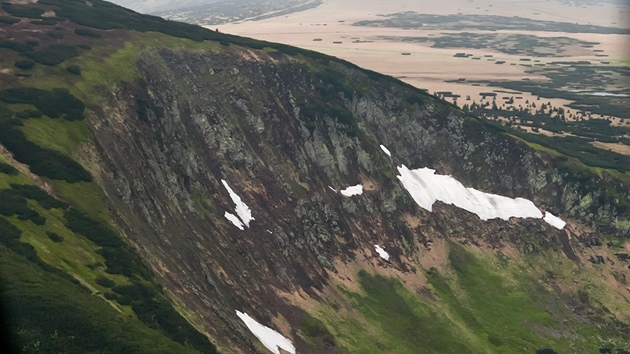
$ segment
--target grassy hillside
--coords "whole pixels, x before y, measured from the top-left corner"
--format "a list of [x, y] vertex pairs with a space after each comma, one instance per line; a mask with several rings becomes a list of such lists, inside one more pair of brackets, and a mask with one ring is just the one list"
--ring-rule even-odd
[[[474, 252], [456, 243], [450, 243], [449, 267], [429, 268], [424, 275], [428, 281], [423, 285], [407, 284], [402, 280], [371, 273], [361, 270], [356, 275], [360, 290], [350, 290], [341, 284], [337, 284], [345, 299], [342, 303], [337, 296], [330, 306], [320, 307], [310, 313], [314, 318], [303, 321], [302, 334], [313, 341], [328, 336], [335, 339], [342, 353], [372, 353], [376, 347], [382, 352], [397, 353], [593, 353], [601, 352], [628, 353], [628, 326], [619, 320], [628, 320], [620, 313], [613, 314], [596, 299], [615, 295], [611, 292], [597, 293], [606, 285], [591, 272], [569, 262], [563, 264], [550, 252], [519, 259]], [[573, 276], [579, 287], [563, 283], [567, 273], [582, 272], [581, 276]], [[619, 296], [611, 303], [619, 305], [618, 311], [628, 306], [623, 298]], [[556, 273], [548, 274], [544, 269], [557, 268]]]
[[4, 309], [3, 328], [9, 328], [13, 346], [24, 352], [78, 352], [93, 351], [117, 353], [124, 352], [214, 352], [214, 346], [183, 319], [167, 301], [136, 254], [109, 227], [50, 195], [35, 185], [22, 173], [10, 166], [4, 158], [0, 165], [0, 275], [1, 281], [0, 297]]

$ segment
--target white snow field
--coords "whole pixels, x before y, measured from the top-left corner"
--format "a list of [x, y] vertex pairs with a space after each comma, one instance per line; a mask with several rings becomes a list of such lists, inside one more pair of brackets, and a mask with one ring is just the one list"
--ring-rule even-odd
[[295, 354], [296, 352], [295, 348], [290, 339], [283, 336], [279, 333], [272, 329], [259, 323], [247, 314], [236, 310], [236, 313], [241, 320], [245, 323], [248, 328], [262, 343], [265, 347], [275, 354], [280, 354], [279, 348], [284, 350], [290, 353]]
[[235, 215], [231, 213], [226, 211], [224, 215], [225, 218], [229, 221], [235, 226], [241, 230], [244, 230], [244, 226], [240, 219]]
[[547, 211], [545, 213], [544, 221], [558, 229], [561, 230], [565, 227], [566, 223], [566, 222], [554, 215]]
[[391, 157], [391, 153], [385, 146], [381, 144], [380, 147], [383, 151], [386, 154]]
[[358, 184], [358, 185], [347, 187], [347, 188], [340, 191], [341, 194], [347, 197], [350, 197], [356, 195], [361, 195], [363, 192], [363, 188], [361, 184]]
[[[539, 219], [543, 217], [542, 212], [529, 200], [521, 198], [513, 198], [482, 192], [465, 186], [451, 176], [435, 174], [435, 170], [427, 168], [410, 170], [403, 164], [398, 168], [399, 174], [398, 178], [417, 204], [428, 211], [432, 211], [432, 206], [437, 200], [454, 205], [477, 215], [483, 220], [498, 218], [507, 220], [511, 217], [524, 218], [535, 218]], [[560, 219], [548, 213], [544, 220], [557, 228], [562, 229], [566, 223]]]
[[375, 249], [377, 253], [378, 253], [380, 257], [386, 260], [389, 260], [390, 256], [389, 255], [381, 246], [377, 245], [375, 245]]
[[[250, 221], [255, 220], [252, 216], [252, 213], [250, 209], [241, 199], [231, 188], [226, 181], [222, 179], [221, 181], [224, 186], [227, 190], [232, 200], [235, 204], [235, 211], [243, 225], [249, 228]], [[225, 217], [229, 220], [234, 224], [233, 220], [227, 214], [234, 215], [226, 212]], [[235, 224], [235, 226], [239, 226]]]

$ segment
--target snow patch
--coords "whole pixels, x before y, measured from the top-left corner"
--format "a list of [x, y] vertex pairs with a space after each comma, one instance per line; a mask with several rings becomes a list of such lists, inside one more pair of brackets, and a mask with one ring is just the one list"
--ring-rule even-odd
[[225, 218], [229, 221], [235, 226], [241, 230], [244, 230], [244, 226], [240, 219], [235, 215], [226, 211], [224, 215]]
[[591, 92], [590, 94], [593, 96], [600, 96], [619, 97], [630, 97], [630, 95], [624, 94], [618, 94], [606, 92]]
[[379, 255], [382, 258], [389, 261], [390, 256], [389, 255], [381, 246], [377, 245], [375, 245], [375, 249], [376, 251]]
[[380, 147], [383, 151], [386, 154], [391, 157], [391, 153], [385, 146], [381, 144]]
[[331, 186], [328, 186], [329, 189], [336, 193], [337, 193], [337, 190]]
[[[249, 227], [250, 221], [255, 220], [252, 216], [252, 213], [250, 209], [241, 199], [231, 188], [226, 181], [222, 179], [221, 181], [224, 186], [227, 190], [232, 200], [235, 204], [235, 211], [238, 216], [242, 222], [246, 227]], [[228, 218], [227, 214], [225, 218]], [[233, 220], [227, 219], [231, 221]]]
[[361, 184], [357, 184], [359, 185], [353, 186], [347, 187], [347, 188], [340, 191], [341, 194], [347, 197], [350, 197], [356, 195], [361, 195], [363, 192], [363, 187]]
[[296, 350], [291, 341], [291, 340], [283, 336], [279, 333], [272, 329], [257, 322], [247, 314], [236, 310], [237, 316], [245, 323], [248, 328], [262, 343], [265, 347], [275, 354], [280, 354], [279, 348], [284, 350], [290, 353], [295, 354]]
[[565, 221], [547, 211], [545, 214], [544, 221], [548, 223], [550, 225], [560, 230], [561, 230], [565, 227], [566, 223]]
[[483, 192], [470, 188], [465, 187], [451, 176], [435, 174], [435, 170], [427, 168], [411, 170], [403, 165], [397, 168], [400, 174], [398, 178], [417, 204], [428, 211], [432, 211], [432, 205], [438, 200], [448, 204], [451, 204], [476, 214], [483, 220], [498, 218], [507, 220], [511, 217], [528, 218], [542, 218], [542, 213], [531, 201], [521, 198], [514, 199], [507, 197]]

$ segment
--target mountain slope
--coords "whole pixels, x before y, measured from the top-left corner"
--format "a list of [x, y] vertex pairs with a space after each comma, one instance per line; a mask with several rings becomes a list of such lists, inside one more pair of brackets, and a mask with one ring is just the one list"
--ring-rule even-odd
[[[23, 322], [33, 303], [15, 301], [28, 293], [62, 300], [46, 303], [55, 310], [74, 297], [88, 317], [129, 318], [129, 340], [138, 351], [157, 352], [142, 340], [148, 337], [168, 351], [181, 344], [198, 351], [214, 351], [212, 344], [182, 322], [184, 317], [202, 333], [207, 334], [222, 352], [265, 352], [265, 348], [236, 313], [244, 313], [290, 340], [298, 352], [531, 352], [548, 347], [558, 351], [591, 352], [604, 348], [628, 350], [629, 294], [627, 289], [629, 218], [627, 173], [591, 168], [558, 153], [527, 144], [419, 90], [336, 59], [290, 47], [240, 38], [137, 14], [104, 2], [42, 0], [35, 4], [3, 3], [0, 144], [4, 145], [0, 186], [8, 198], [3, 214], [3, 278], [5, 303], [16, 310], [10, 319], [15, 328], [36, 326]], [[428, 167], [443, 175], [452, 175], [466, 187], [510, 197], [523, 197], [569, 222], [561, 231], [539, 218], [486, 220], [455, 206], [436, 201], [431, 212], [417, 205], [397, 176], [401, 165], [414, 169]], [[15, 333], [28, 348], [58, 334], [91, 338], [70, 328], [35, 329]], [[44, 271], [56, 274], [58, 285], [37, 292], [26, 284], [42, 284]], [[347, 196], [340, 191], [361, 184], [362, 194]]]

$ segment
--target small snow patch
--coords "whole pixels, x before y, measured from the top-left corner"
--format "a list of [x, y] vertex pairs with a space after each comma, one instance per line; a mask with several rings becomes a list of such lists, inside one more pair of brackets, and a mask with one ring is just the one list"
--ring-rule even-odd
[[565, 227], [566, 223], [565, 221], [547, 211], [545, 214], [544, 221], [556, 228], [560, 230], [561, 230]]
[[389, 261], [389, 257], [390, 257], [388, 253], [380, 246], [379, 245], [375, 245], [375, 249], [376, 251], [379, 255], [382, 258]]
[[226, 181], [222, 179], [221, 181], [224, 186], [227, 190], [232, 200], [235, 204], [235, 211], [238, 216], [242, 222], [246, 227], [249, 227], [250, 221], [255, 220], [252, 216], [252, 213], [250, 209], [241, 199], [231, 188]]
[[244, 228], [243, 224], [239, 218], [235, 215], [226, 211], [224, 215], [225, 218], [229, 221], [235, 226], [241, 230], [244, 230]]
[[386, 154], [391, 157], [391, 153], [384, 145], [380, 145], [380, 147], [383, 151]]
[[265, 347], [275, 354], [280, 354], [279, 348], [284, 350], [290, 353], [295, 354], [296, 350], [291, 341], [291, 340], [283, 336], [279, 333], [272, 329], [257, 322], [247, 314], [237, 310], [236, 313], [239, 318], [245, 323], [248, 328], [261, 342]]
[[336, 193], [337, 193], [337, 190], [331, 186], [328, 186], [329, 189]]
[[347, 197], [350, 197], [356, 195], [361, 195], [363, 192], [363, 187], [361, 184], [357, 184], [359, 185], [353, 186], [347, 187], [347, 188], [340, 191], [341, 194]]

